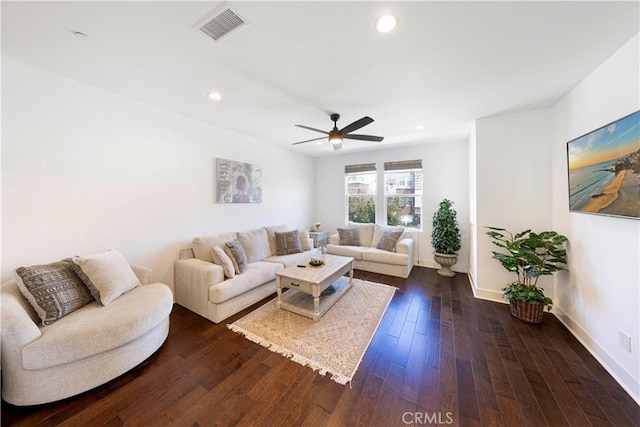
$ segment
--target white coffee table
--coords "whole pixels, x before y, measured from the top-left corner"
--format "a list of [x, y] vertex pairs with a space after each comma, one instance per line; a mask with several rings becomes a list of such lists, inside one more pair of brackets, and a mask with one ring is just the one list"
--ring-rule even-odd
[[[306, 263], [304, 267], [292, 266], [276, 273], [277, 301], [277, 307], [317, 320], [349, 290], [352, 284], [353, 276], [353, 258], [334, 255], [326, 255], [325, 264], [316, 268]], [[335, 293], [320, 297], [321, 293], [331, 285], [335, 287]], [[283, 288], [290, 288], [288, 292], [283, 293]], [[349, 278], [342, 277], [349, 272]]]

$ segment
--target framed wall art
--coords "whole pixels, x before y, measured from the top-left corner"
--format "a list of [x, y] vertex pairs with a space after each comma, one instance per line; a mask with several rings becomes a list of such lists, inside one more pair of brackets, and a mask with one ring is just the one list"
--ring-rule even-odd
[[640, 110], [614, 121], [567, 143], [568, 180], [569, 184], [569, 212], [575, 212], [607, 215], [639, 219], [640, 214]]
[[253, 164], [218, 158], [216, 159], [217, 179], [217, 202], [225, 204], [228, 203], [262, 203], [262, 171], [260, 166]]

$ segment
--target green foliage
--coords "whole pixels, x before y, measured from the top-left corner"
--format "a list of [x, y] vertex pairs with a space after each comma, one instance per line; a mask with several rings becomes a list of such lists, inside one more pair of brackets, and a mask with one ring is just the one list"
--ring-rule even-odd
[[562, 270], [566, 270], [567, 256], [564, 246], [568, 239], [553, 231], [545, 231], [538, 234], [529, 229], [514, 234], [502, 228], [490, 227], [484, 227], [490, 229], [485, 233], [492, 239], [492, 243], [503, 250], [503, 252], [492, 252], [494, 258], [508, 271], [517, 275], [517, 281], [504, 288], [504, 296], [507, 300], [516, 299], [527, 301], [537, 301], [544, 305], [547, 309], [551, 308], [552, 300], [544, 295], [543, 289], [536, 286], [539, 276], [551, 275]]
[[401, 215], [401, 209], [399, 203], [399, 198], [389, 198], [387, 202], [387, 224], [390, 226], [397, 226], [402, 225], [400, 219]]
[[375, 200], [371, 197], [349, 197], [349, 220], [358, 223], [375, 223]]
[[504, 298], [508, 301], [515, 300], [521, 300], [529, 302], [538, 302], [544, 306], [547, 310], [551, 310], [552, 306], [552, 299], [545, 296], [542, 288], [535, 287], [531, 288], [527, 288], [522, 283], [515, 282], [502, 289]]
[[432, 221], [432, 227], [431, 242], [436, 252], [444, 254], [454, 254], [461, 248], [461, 240], [455, 210], [452, 206], [453, 202], [445, 198], [440, 204], [439, 210], [434, 213]]

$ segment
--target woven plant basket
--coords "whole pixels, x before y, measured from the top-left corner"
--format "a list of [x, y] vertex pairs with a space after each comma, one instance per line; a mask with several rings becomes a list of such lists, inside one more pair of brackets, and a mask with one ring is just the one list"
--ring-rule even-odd
[[510, 302], [510, 310], [512, 315], [519, 319], [529, 323], [535, 323], [533, 324], [541, 323], [543, 318], [544, 308], [542, 304], [538, 302], [532, 302], [512, 299]]

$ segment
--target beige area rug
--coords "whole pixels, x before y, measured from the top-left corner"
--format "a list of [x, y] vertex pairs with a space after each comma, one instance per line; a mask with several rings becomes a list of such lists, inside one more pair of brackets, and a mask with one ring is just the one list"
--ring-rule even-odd
[[343, 384], [351, 381], [378, 326], [397, 288], [386, 285], [355, 279], [351, 287], [317, 322], [303, 316], [276, 307], [276, 298], [232, 324], [228, 325], [230, 329], [243, 335], [247, 338], [304, 366], [308, 366], [324, 375], [328, 373], [334, 381]]

